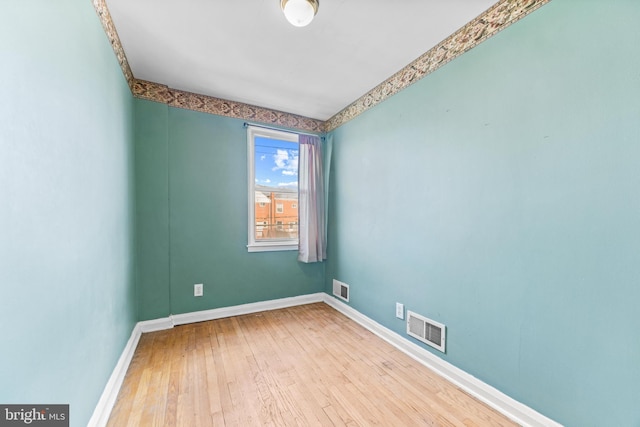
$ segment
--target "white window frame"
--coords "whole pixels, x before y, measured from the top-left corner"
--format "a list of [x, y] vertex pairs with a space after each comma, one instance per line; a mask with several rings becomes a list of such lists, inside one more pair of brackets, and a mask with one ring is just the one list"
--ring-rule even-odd
[[299, 244], [299, 238], [294, 238], [270, 239], [267, 241], [257, 241], [255, 238], [255, 166], [255, 137], [259, 137], [299, 143], [299, 136], [295, 133], [249, 125], [247, 126], [248, 168], [248, 242], [247, 246], [248, 252], [260, 252], [275, 251], [298, 250]]

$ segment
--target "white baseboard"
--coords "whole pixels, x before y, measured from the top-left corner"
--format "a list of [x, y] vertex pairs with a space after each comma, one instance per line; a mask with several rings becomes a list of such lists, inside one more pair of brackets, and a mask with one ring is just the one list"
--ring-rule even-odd
[[318, 302], [324, 302], [324, 293], [306, 295], [253, 303], [189, 313], [173, 315], [171, 318], [174, 325], [180, 325], [211, 320], [272, 310], [307, 304]]
[[174, 326], [171, 316], [169, 317], [138, 322], [138, 325], [143, 333], [152, 332], [163, 330], [170, 329]]
[[539, 427], [562, 427], [562, 425], [550, 419], [527, 406], [515, 400], [496, 389], [433, 354], [402, 336], [379, 324], [346, 304], [327, 294], [324, 294], [326, 303], [406, 354], [435, 372], [468, 393], [522, 426]]
[[107, 423], [112, 410], [125, 377], [127, 371], [142, 333], [143, 332], [139, 324], [136, 324], [126, 345], [109, 379], [94, 411], [91, 418], [88, 423], [88, 427], [104, 427]]
[[143, 333], [169, 329], [175, 326], [229, 317], [266, 311], [319, 302], [324, 302], [324, 293], [311, 294], [266, 301], [200, 311], [181, 314], [172, 315], [168, 317], [139, 322], [138, 325]]
[[324, 301], [326, 294], [322, 293], [313, 294], [254, 303], [222, 308], [175, 315], [164, 318], [138, 322], [134, 328], [129, 339], [105, 388], [89, 422], [87, 427], [104, 427], [107, 423], [112, 410], [114, 406], [125, 376], [142, 333], [170, 329], [177, 325], [192, 323], [240, 315], [272, 310]]
[[89, 422], [88, 427], [104, 427], [107, 423], [126, 373], [142, 333], [170, 329], [174, 326], [295, 306], [319, 302], [323, 302], [350, 318], [384, 340], [486, 404], [523, 426], [538, 427], [562, 427], [562, 425], [546, 417], [433, 354], [402, 336], [381, 325], [344, 303], [325, 293], [318, 293], [294, 297], [175, 315], [164, 318], [139, 322], [134, 328], [130, 338], [108, 382]]

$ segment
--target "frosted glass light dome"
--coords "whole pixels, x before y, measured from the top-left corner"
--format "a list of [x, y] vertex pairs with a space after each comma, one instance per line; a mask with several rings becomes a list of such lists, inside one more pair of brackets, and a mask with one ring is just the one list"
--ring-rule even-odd
[[303, 27], [309, 24], [313, 19], [317, 12], [318, 4], [317, 0], [281, 0], [281, 6], [287, 20], [293, 25], [297, 27]]

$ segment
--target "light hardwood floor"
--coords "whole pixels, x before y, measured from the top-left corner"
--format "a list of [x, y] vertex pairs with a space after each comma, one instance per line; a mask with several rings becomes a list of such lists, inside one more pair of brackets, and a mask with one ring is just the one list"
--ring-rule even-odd
[[468, 395], [324, 303], [313, 304], [180, 326], [169, 330], [143, 334], [140, 340], [109, 421], [109, 427], [136, 426], [366, 426], [510, 426], [517, 425]]

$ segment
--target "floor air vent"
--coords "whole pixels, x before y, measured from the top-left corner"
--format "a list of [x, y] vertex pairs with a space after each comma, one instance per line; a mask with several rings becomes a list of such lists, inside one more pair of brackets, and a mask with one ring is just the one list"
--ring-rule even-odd
[[446, 330], [444, 325], [407, 310], [407, 334], [433, 347], [442, 352], [445, 352], [445, 340]]
[[346, 284], [334, 279], [333, 282], [333, 295], [337, 296], [337, 297], [349, 302], [349, 285]]

